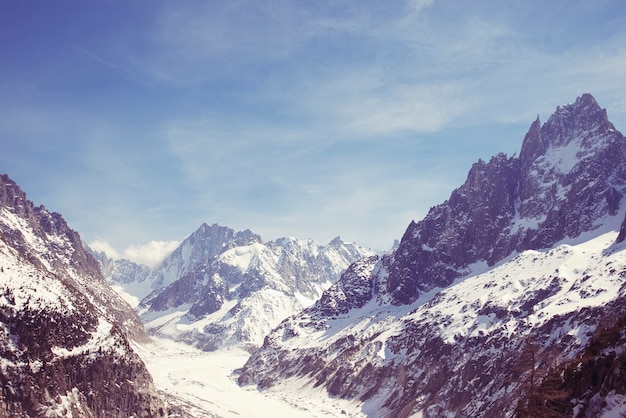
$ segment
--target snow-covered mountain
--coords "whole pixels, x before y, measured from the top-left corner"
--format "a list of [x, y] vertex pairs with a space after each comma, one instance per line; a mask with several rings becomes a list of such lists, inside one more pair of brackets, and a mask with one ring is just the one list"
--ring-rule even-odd
[[[489, 162], [479, 161], [470, 169], [466, 182], [442, 204], [432, 208], [423, 220], [411, 223], [394, 253], [381, 257], [370, 257], [356, 262], [313, 306], [286, 320], [267, 336], [262, 347], [251, 356], [239, 378], [240, 383], [263, 387], [299, 384], [325, 387], [331, 395], [363, 401], [363, 410], [373, 416], [476, 416], [499, 417], [533, 413], [536, 391], [551, 367], [575, 363], [601, 330], [616, 324], [626, 306], [626, 245], [621, 241], [626, 234], [624, 195], [626, 191], [626, 138], [617, 131], [591, 95], [585, 94], [572, 103], [558, 108], [544, 125], [537, 118], [524, 140], [519, 156], [496, 155]], [[616, 408], [626, 392], [624, 384], [607, 387], [594, 398], [581, 394], [566, 400], [571, 416], [596, 416]], [[619, 353], [626, 347], [613, 348]]]
[[104, 252], [91, 251], [100, 264], [103, 274], [108, 282], [135, 306], [150, 294], [163, 289], [209, 258], [213, 258], [229, 248], [245, 245], [261, 241], [261, 237], [248, 230], [241, 232], [236, 232], [230, 228], [217, 225], [202, 224], [198, 229], [181, 242], [181, 244], [156, 267], [152, 268], [123, 258], [111, 258]]
[[95, 260], [82, 246], [79, 235], [68, 227], [60, 214], [48, 212], [43, 206], [34, 207], [20, 188], [5, 174], [0, 179], [0, 383], [0, 416], [83, 416], [98, 417], [121, 416], [153, 417], [165, 415], [163, 404], [157, 395], [145, 366], [131, 348], [129, 338], [141, 342], [148, 340], [139, 317], [106, 283]]
[[169, 256], [152, 272], [148, 278], [154, 289], [166, 287], [183, 276], [205, 260], [213, 258], [230, 248], [261, 242], [261, 237], [248, 230], [237, 232], [230, 228], [214, 224], [210, 226], [205, 223], [181, 243], [173, 253]]
[[[317, 245], [313, 241], [283, 238], [265, 243], [250, 231], [238, 232], [216, 225], [209, 227], [204, 225], [191, 237], [200, 233], [208, 238], [200, 242], [208, 251], [195, 251], [188, 238], [163, 265], [171, 272], [175, 270], [182, 273], [181, 277], [167, 286], [154, 292], [142, 301], [139, 308], [148, 331], [154, 335], [187, 342], [205, 350], [212, 350], [235, 345], [251, 351], [260, 346], [265, 335], [285, 318], [312, 304], [341, 274], [355, 260], [372, 255], [373, 251], [362, 248], [353, 243], [344, 243], [337, 237], [327, 245]], [[188, 254], [207, 254], [199, 263], [200, 256], [190, 259]]]

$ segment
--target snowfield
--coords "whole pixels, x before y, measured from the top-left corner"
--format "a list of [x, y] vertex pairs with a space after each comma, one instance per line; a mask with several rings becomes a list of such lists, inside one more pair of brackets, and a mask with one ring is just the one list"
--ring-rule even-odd
[[151, 343], [134, 346], [135, 351], [139, 354], [153, 377], [155, 385], [170, 407], [178, 406], [193, 417], [218, 417], [225, 418], [236, 417], [259, 418], [268, 417], [310, 418], [343, 416], [349, 418], [367, 417], [360, 409], [360, 403], [329, 397], [323, 388], [313, 388], [305, 383], [293, 379], [278, 387], [261, 391], [251, 386], [242, 387], [237, 384], [237, 370], [241, 368], [249, 357], [249, 353], [238, 349], [221, 350], [214, 352], [204, 352], [184, 344], [165, 339], [156, 339]]

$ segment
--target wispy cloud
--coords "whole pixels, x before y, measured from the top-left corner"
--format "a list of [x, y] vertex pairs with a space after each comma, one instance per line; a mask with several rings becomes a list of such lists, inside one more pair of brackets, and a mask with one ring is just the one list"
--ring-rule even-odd
[[178, 247], [180, 241], [150, 241], [146, 243], [138, 245], [132, 245], [121, 251], [117, 249], [108, 241], [98, 237], [96, 240], [91, 241], [88, 245], [91, 249], [97, 252], [104, 252], [109, 258], [116, 259], [125, 259], [153, 268], [157, 266]]
[[[9, 57], [0, 70], [0, 143], [0, 162], [39, 201], [64, 214], [88, 241], [104, 236], [121, 255], [132, 243], [182, 238], [202, 222], [216, 222], [238, 228], [251, 228], [269, 238], [285, 234], [326, 239], [338, 234], [379, 247], [390, 245], [391, 237], [399, 238], [408, 219], [419, 217], [456, 187], [475, 158], [487, 158], [496, 151], [517, 151], [525, 130], [538, 113], [543, 117], [585, 91], [594, 94], [619, 129], [626, 130], [625, 87], [626, 83], [625, 10], [619, 2], [518, 2], [410, 0], [296, 3], [267, 1], [203, 2], [135, 2], [122, 19], [105, 19], [83, 31], [95, 14], [90, 6], [69, 11], [51, 7], [35, 22], [25, 8], [24, 21], [61, 29], [53, 39], [6, 20], [0, 42]], [[107, 14], [108, 6], [96, 9]]]
[[181, 243], [177, 241], [151, 241], [142, 245], [133, 245], [126, 248], [123, 253], [123, 257], [137, 263], [146, 265], [150, 267], [155, 267], [174, 251], [178, 246]]
[[[347, 129], [343, 135], [374, 133], [388, 136], [403, 131], [427, 132], [482, 120], [509, 121], [517, 115], [525, 120], [527, 109], [535, 109], [539, 100], [532, 100], [531, 94], [545, 98], [546, 92], [557, 100], [572, 89], [568, 74], [591, 52], [587, 47], [577, 50], [565, 41], [561, 49], [547, 43], [561, 28], [541, 27], [546, 32], [553, 30], [554, 34], [533, 34], [532, 24], [557, 15], [562, 4], [546, 9], [541, 13], [524, 4], [500, 6], [477, 1], [472, 7], [428, 0], [411, 0], [381, 4], [370, 2], [339, 6], [331, 2], [297, 7], [276, 2], [210, 3], [178, 2], [162, 6], [155, 25], [148, 31], [154, 47], [142, 55], [145, 70], [160, 80], [215, 93], [225, 112], [230, 112], [234, 102], [250, 111], [269, 108], [300, 117], [307, 124], [330, 124]], [[594, 74], [606, 73], [604, 55], [613, 48], [603, 43], [590, 50], [601, 60], [591, 59]], [[607, 91], [611, 82], [599, 76], [587, 83], [594, 92]], [[223, 86], [233, 82], [239, 86], [223, 96]], [[576, 74], [571, 79], [582, 80], [586, 75]], [[555, 83], [554, 77], [564, 78]]]

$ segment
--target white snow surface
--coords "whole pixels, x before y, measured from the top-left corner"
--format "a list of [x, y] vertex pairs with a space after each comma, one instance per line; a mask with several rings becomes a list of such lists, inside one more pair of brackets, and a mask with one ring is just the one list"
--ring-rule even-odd
[[604, 399], [605, 407], [601, 410], [599, 414], [599, 418], [624, 418], [626, 415], [626, 395], [616, 394], [615, 391], [611, 391]]
[[260, 391], [252, 387], [242, 387], [237, 384], [237, 370], [243, 366], [249, 354], [239, 349], [222, 350], [215, 352], [203, 352], [184, 344], [165, 339], [154, 339], [153, 343], [134, 346], [134, 350], [139, 354], [152, 375], [156, 386], [170, 404], [183, 406], [189, 414], [195, 417], [252, 418], [278, 418], [282, 417], [297, 418], [314, 418], [342, 416], [349, 418], [366, 417], [361, 411], [358, 402], [348, 401], [329, 397], [322, 388], [313, 388], [303, 381], [290, 380], [280, 387]]
[[[585, 307], [595, 307], [604, 305], [619, 296], [624, 279], [617, 273], [626, 271], [626, 261], [623, 248], [604, 255], [605, 251], [613, 245], [618, 232], [610, 232], [576, 246], [563, 244], [546, 251], [525, 251], [504, 264], [440, 292], [435, 303], [425, 306], [405, 318], [422, 321], [437, 317], [441, 327], [439, 335], [447, 342], [452, 343], [459, 337], [472, 337], [499, 332], [508, 337], [520, 334], [520, 326], [526, 329], [539, 327], [555, 316], [577, 311]], [[505, 324], [498, 320], [495, 314], [482, 315], [478, 312], [487, 305], [509, 311], [533, 309], [523, 322], [510, 318]], [[555, 290], [551, 295], [532, 306], [525, 306], [525, 296], [554, 286]], [[565, 330], [577, 339], [580, 344], [585, 344], [593, 329], [574, 329]]]
[[0, 240], [0, 292], [4, 289], [10, 289], [14, 298], [10, 302], [4, 294], [0, 294], [0, 306], [10, 305], [13, 310], [20, 311], [25, 309], [40, 310], [47, 308], [54, 309], [60, 312], [66, 312], [69, 316], [75, 309], [71, 297], [68, 293], [66, 288], [60, 281], [55, 279], [50, 272], [39, 269], [32, 264], [24, 261], [15, 249], [7, 246], [5, 242]]

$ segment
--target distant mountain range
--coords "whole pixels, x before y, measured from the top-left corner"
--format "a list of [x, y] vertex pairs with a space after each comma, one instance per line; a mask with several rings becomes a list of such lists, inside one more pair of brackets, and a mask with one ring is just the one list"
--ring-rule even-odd
[[352, 243], [344, 243], [338, 236], [327, 245], [317, 245], [313, 241], [284, 238], [264, 243], [260, 237], [248, 230], [237, 232], [227, 227], [204, 224], [181, 243], [179, 247], [154, 270], [123, 260], [111, 260], [101, 253], [97, 255], [111, 283], [121, 287], [124, 291], [142, 299], [138, 307], [149, 333], [182, 341], [206, 350], [236, 346], [252, 351], [262, 344], [264, 336], [284, 319], [310, 305], [335, 281], [352, 262], [375, 253]]

